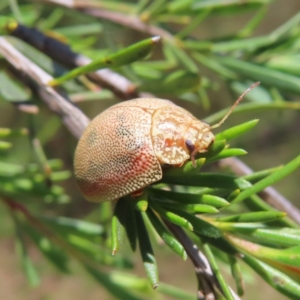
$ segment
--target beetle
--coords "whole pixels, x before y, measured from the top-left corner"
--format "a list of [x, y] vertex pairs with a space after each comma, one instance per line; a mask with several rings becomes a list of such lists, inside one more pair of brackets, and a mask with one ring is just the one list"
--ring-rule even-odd
[[163, 174], [161, 166], [168, 165], [180, 167], [190, 158], [195, 166], [195, 154], [205, 152], [215, 139], [211, 130], [218, 127], [223, 123], [247, 92], [259, 84], [258, 82], [248, 88], [237, 100], [230, 110], [220, 122], [212, 126], [195, 118], [191, 113], [168, 100], [153, 98], [139, 98], [119, 103], [107, 109], [94, 118], [87, 127], [80, 139], [75, 152], [74, 165], [75, 175], [80, 191], [87, 200], [94, 202], [112, 201], [127, 195], [137, 195], [145, 187], [161, 179]]

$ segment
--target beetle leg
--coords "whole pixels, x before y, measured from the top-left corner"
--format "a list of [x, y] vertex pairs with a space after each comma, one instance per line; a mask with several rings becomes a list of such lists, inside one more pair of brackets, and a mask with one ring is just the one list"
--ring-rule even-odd
[[195, 156], [198, 152], [199, 149], [197, 148], [195, 148], [193, 152], [190, 154], [192, 155], [190, 155], [193, 167], [196, 168], [196, 165]]
[[193, 141], [187, 140], [186, 139], [185, 144], [190, 154], [190, 156], [192, 163], [193, 167], [196, 167], [195, 156], [199, 151], [199, 148], [195, 148], [195, 145], [191, 142]]
[[195, 157], [197, 153], [203, 153], [207, 152], [207, 149], [195, 148], [195, 149], [190, 155], [193, 166], [194, 167], [196, 167], [196, 164]]

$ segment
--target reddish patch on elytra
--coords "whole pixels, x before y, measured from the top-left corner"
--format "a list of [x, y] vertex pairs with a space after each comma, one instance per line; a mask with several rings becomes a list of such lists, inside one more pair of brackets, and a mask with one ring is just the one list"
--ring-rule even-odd
[[[102, 192], [101, 190], [105, 191], [105, 186], [104, 186], [100, 184], [99, 185], [99, 181], [94, 181], [96, 182], [90, 182], [86, 183], [82, 182], [78, 182], [78, 183], [83, 194], [87, 196], [88, 197], [92, 197], [96, 195], [97, 195], [97, 193], [103, 194], [100, 192]], [[112, 182], [113, 184], [113, 181]]]
[[143, 189], [141, 189], [136, 191], [132, 193], [131, 192], [131, 197], [134, 198], [138, 197], [138, 196], [142, 195], [143, 191]]

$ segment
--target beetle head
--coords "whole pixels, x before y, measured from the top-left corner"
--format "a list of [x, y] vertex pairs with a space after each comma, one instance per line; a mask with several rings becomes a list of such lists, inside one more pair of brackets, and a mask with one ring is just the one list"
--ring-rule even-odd
[[222, 119], [221, 121], [216, 124], [211, 126], [207, 122], [197, 120], [193, 120], [190, 125], [186, 132], [185, 137], [185, 141], [186, 147], [190, 154], [190, 157], [195, 167], [195, 155], [198, 153], [202, 153], [206, 152], [209, 146], [213, 143], [215, 139], [214, 135], [211, 131], [212, 129], [217, 128], [224, 123], [224, 122], [232, 112], [234, 109], [249, 91], [250, 91], [255, 87], [260, 84], [260, 82], [256, 82], [249, 87], [236, 101], [226, 115]]
[[208, 147], [212, 144], [215, 138], [213, 133], [212, 133], [210, 129], [210, 125], [205, 122], [199, 121], [201, 120], [194, 119], [190, 124], [186, 131], [184, 136], [185, 144], [187, 150], [190, 155], [190, 157], [194, 164], [195, 159], [195, 155], [198, 153], [202, 153], [206, 152]]

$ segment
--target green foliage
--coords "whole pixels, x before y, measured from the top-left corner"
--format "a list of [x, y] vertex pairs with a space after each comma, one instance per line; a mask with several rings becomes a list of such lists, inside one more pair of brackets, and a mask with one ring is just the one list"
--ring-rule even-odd
[[[242, 260], [275, 289], [291, 299], [298, 299], [300, 292], [300, 235], [299, 220], [292, 220], [286, 212], [277, 210], [263, 200], [262, 190], [285, 178], [300, 167], [300, 155], [283, 165], [243, 175], [218, 168], [220, 160], [247, 154], [246, 150], [232, 146], [227, 142], [238, 143], [246, 136], [256, 135], [257, 119], [244, 122], [216, 134], [216, 139], [206, 153], [197, 154], [195, 162], [186, 162], [182, 167], [163, 168], [163, 179], [144, 189], [143, 193], [134, 199], [130, 195], [120, 199], [112, 210], [111, 203], [102, 204], [100, 213], [97, 205], [89, 207], [89, 211], [77, 211], [75, 203], [82, 203], [82, 197], [74, 190], [70, 163], [75, 147], [75, 141], [68, 141], [57, 119], [44, 112], [38, 87], [16, 70], [1, 55], [0, 86], [0, 107], [6, 109], [13, 104], [22, 111], [34, 113], [19, 123], [17, 119], [8, 126], [0, 124], [0, 199], [13, 223], [15, 230], [16, 250], [26, 277], [31, 286], [38, 286], [41, 279], [28, 250], [29, 242], [33, 243], [46, 259], [61, 272], [68, 274], [74, 271], [70, 262], [75, 261], [116, 299], [159, 299], [164, 294], [176, 299], [194, 299], [195, 295], [159, 281], [160, 268], [158, 247], [162, 242], [184, 261], [190, 255], [182, 242], [169, 228], [170, 222], [183, 230], [205, 254], [218, 283], [213, 292], [217, 299], [237, 299], [222, 274], [221, 260], [230, 266], [238, 295], [244, 295]], [[128, 99], [142, 92], [151, 93], [158, 97], [171, 97], [198, 110], [212, 108], [208, 94], [223, 81], [234, 94], [241, 94], [250, 84], [250, 80], [261, 81], [260, 86], [246, 95], [246, 100], [234, 110], [235, 114], [291, 109], [300, 110], [300, 87], [298, 62], [300, 39], [300, 13], [265, 36], [253, 36], [254, 31], [264, 19], [271, 0], [243, 1], [182, 0], [170, 1], [101, 1], [101, 9], [84, 7], [79, 11], [73, 8], [63, 8], [58, 5], [47, 7], [48, 0], [35, 5], [22, 1], [0, 2], [0, 20], [1, 32], [12, 45], [32, 62], [55, 78], [48, 85], [61, 85], [71, 101], [82, 102], [98, 100]], [[237, 17], [245, 13], [252, 17], [239, 31], [218, 37], [200, 38], [196, 30], [212, 17]], [[126, 78], [126, 88], [122, 89], [117, 78], [113, 84], [102, 84], [93, 77], [99, 68], [109, 68]], [[126, 254], [127, 240], [132, 251], [139, 250], [148, 280], [128, 273], [133, 267], [130, 254]], [[225, 108], [207, 117], [206, 121], [212, 124], [221, 119], [229, 109]], [[57, 144], [65, 153], [55, 151]], [[147, 38], [137, 35], [137, 31], [143, 32]], [[126, 273], [119, 273], [115, 269], [125, 269]], [[84, 55], [93, 60], [89, 64]], [[28, 28], [36, 27], [39, 31]]]

